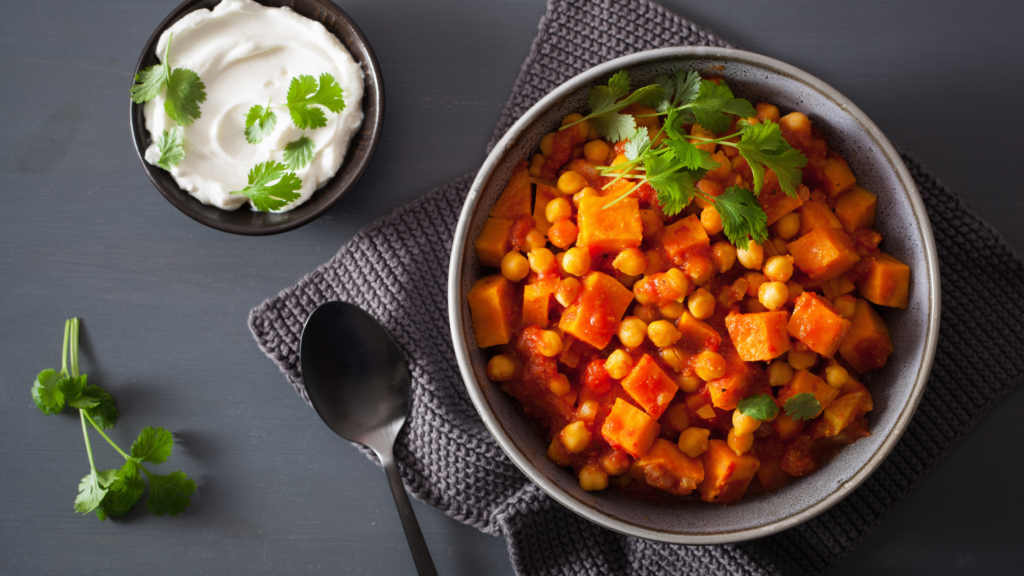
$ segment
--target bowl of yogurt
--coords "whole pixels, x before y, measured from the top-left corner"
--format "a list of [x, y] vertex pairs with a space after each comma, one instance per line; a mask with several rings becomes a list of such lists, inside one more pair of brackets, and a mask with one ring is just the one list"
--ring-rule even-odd
[[[269, 235], [304, 226], [331, 208], [353, 187], [371, 160], [382, 130], [384, 97], [380, 67], [367, 40], [353, 21], [329, 0], [186, 0], [165, 19], [150, 38], [137, 64], [136, 75], [163, 66], [173, 79], [141, 101], [132, 94], [131, 123], [136, 150], [151, 181], [165, 198], [192, 219], [218, 230], [245, 235]], [[181, 114], [183, 97], [195, 106], [191, 113]]]

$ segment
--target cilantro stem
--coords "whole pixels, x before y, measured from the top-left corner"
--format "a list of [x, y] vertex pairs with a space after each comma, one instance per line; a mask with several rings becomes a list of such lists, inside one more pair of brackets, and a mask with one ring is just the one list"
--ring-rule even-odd
[[79, 318], [73, 318], [68, 321], [71, 325], [70, 336], [71, 341], [70, 346], [71, 372], [71, 376], [75, 378], [79, 378], [78, 361], [79, 323]]
[[65, 325], [64, 338], [63, 342], [62, 355], [62, 367], [61, 371], [63, 374], [67, 374], [67, 359], [69, 339], [70, 320], [66, 320]]
[[84, 410], [79, 410], [85, 444], [91, 469], [94, 476], [95, 477], [96, 470], [87, 427], [86, 424], [86, 415]]
[[117, 446], [103, 431], [91, 418], [84, 410], [80, 410], [80, 412], [83, 416], [110, 445], [128, 461], [132, 458]]

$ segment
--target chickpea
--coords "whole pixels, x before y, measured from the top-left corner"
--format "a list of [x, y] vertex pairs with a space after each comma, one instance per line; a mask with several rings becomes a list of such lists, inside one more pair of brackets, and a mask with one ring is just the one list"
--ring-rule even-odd
[[575, 454], [580, 452], [587, 448], [591, 443], [592, 437], [584, 422], [580, 421], [576, 421], [564, 427], [560, 432], [558, 438], [562, 444], [570, 454]]
[[751, 449], [754, 439], [752, 434], [738, 434], [736, 428], [732, 428], [727, 437], [727, 445], [738, 455], [742, 455]]
[[547, 245], [547, 240], [544, 233], [541, 230], [534, 228], [527, 233], [526, 240], [526, 247], [531, 250], [537, 248], [543, 248]]
[[563, 197], [559, 197], [548, 202], [544, 210], [546, 220], [552, 224], [562, 219], [571, 217], [573, 212], [573, 208], [569, 200]]
[[681, 338], [681, 334], [671, 322], [664, 320], [658, 320], [649, 324], [648, 329], [648, 336], [655, 345], [659, 347], [666, 347], [671, 346]]
[[694, 362], [694, 370], [699, 377], [705, 381], [715, 380], [724, 377], [727, 369], [725, 358], [716, 352], [706, 350], [700, 353], [696, 358]]
[[695, 459], [708, 450], [710, 430], [705, 428], [691, 427], [683, 431], [680, 435], [678, 443], [679, 449], [688, 456]]
[[744, 312], [749, 314], [754, 313], [759, 313], [769, 311], [757, 298], [746, 298], [743, 302], [743, 306]]
[[[627, 163], [630, 161], [624, 154], [619, 154], [612, 160], [611, 166], [616, 166]], [[621, 173], [626, 171], [625, 167], [614, 172]]]
[[563, 396], [567, 394], [572, 390], [568, 379], [566, 375], [560, 373], [547, 383], [549, 391], [550, 391], [557, 396]]
[[783, 127], [786, 128], [795, 133], [806, 133], [810, 131], [811, 125], [810, 119], [802, 113], [798, 112], [793, 112], [780, 118], [778, 124]]
[[778, 124], [780, 117], [780, 110], [774, 105], [762, 102], [756, 104], [757, 118], [763, 122], [767, 120]]
[[668, 346], [670, 347], [661, 348], [658, 353], [660, 358], [671, 368], [677, 372], [681, 372], [687, 365], [689, 357], [681, 350], [674, 346]]
[[557, 190], [564, 195], [573, 195], [589, 185], [584, 177], [576, 172], [572, 171], [567, 171], [558, 178], [557, 185]]
[[611, 148], [607, 143], [601, 140], [592, 140], [594, 141], [587, 142], [584, 147], [584, 157], [588, 160], [595, 163], [603, 165], [607, 158]]
[[652, 322], [663, 319], [656, 305], [650, 304], [646, 305], [639, 305], [634, 308], [634, 314], [649, 326]]
[[785, 305], [789, 298], [789, 293], [785, 283], [779, 282], [766, 282], [759, 287], [758, 294], [758, 301], [768, 310], [775, 310]]
[[518, 282], [527, 276], [530, 271], [530, 266], [527, 258], [517, 251], [513, 250], [505, 254], [501, 261], [500, 267], [503, 276], [512, 282]]
[[671, 268], [665, 273], [669, 283], [680, 295], [675, 299], [680, 302], [684, 300], [686, 295], [690, 292], [691, 288], [689, 280], [682, 270], [675, 268]]
[[643, 209], [640, 213], [642, 225], [642, 234], [644, 240], [650, 240], [656, 238], [664, 227], [664, 224], [655, 210]]
[[817, 354], [811, 351], [801, 352], [794, 349], [789, 351], [787, 358], [787, 361], [794, 370], [801, 370], [810, 368], [817, 362]]
[[767, 372], [770, 385], [774, 387], [786, 385], [791, 381], [794, 373], [793, 368], [790, 364], [782, 360], [775, 360], [768, 365]]
[[633, 359], [625, 350], [617, 349], [611, 353], [605, 361], [605, 369], [611, 377], [618, 380], [623, 378], [631, 372], [633, 365]]
[[715, 265], [710, 258], [702, 256], [688, 257], [684, 265], [685, 274], [696, 286], [700, 286], [704, 285], [711, 280], [715, 272]]
[[780, 238], [788, 240], [796, 236], [799, 232], [801, 223], [799, 214], [794, 212], [790, 212], [779, 219], [775, 224], [776, 232]]
[[713, 235], [723, 231], [723, 225], [722, 220], [718, 212], [712, 205], [703, 209], [700, 216], [700, 223], [708, 235]]
[[737, 259], [737, 252], [734, 246], [730, 243], [726, 241], [721, 241], [712, 245], [712, 259], [716, 265], [719, 273], [724, 273], [728, 271], [734, 266]]
[[535, 178], [540, 177], [541, 169], [546, 161], [546, 159], [543, 154], [537, 153], [532, 157], [530, 165], [528, 169], [528, 173]]
[[831, 386], [838, 389], [847, 385], [850, 379], [848, 370], [837, 364], [833, 364], [825, 369], [826, 381]]
[[539, 148], [541, 153], [546, 157], [550, 157], [553, 152], [553, 144], [556, 133], [552, 132], [545, 135], [541, 140], [539, 144]]
[[716, 304], [714, 296], [704, 288], [700, 288], [691, 294], [687, 302], [687, 306], [691, 314], [698, 320], [704, 320], [711, 317], [714, 313]]
[[573, 205], [578, 208], [582, 199], [589, 197], [596, 197], [600, 195], [598, 191], [590, 186], [584, 188], [572, 196], [573, 200]]
[[564, 250], [573, 245], [577, 238], [578, 231], [576, 226], [569, 218], [563, 218], [552, 225], [548, 231], [548, 240], [555, 246]]
[[664, 412], [664, 420], [670, 429], [680, 432], [690, 427], [691, 419], [688, 408], [685, 402], [681, 402], [672, 405]]
[[747, 281], [746, 296], [757, 297], [761, 285], [765, 283], [767, 279], [764, 275], [756, 271], [751, 271], [744, 274], [743, 278]]
[[516, 374], [516, 366], [513, 360], [508, 356], [499, 354], [490, 359], [486, 367], [486, 373], [488, 378], [493, 381], [500, 382], [508, 381], [514, 379]]
[[683, 313], [686, 309], [681, 303], [673, 301], [659, 307], [659, 312], [666, 318], [672, 320], [677, 320]]
[[790, 280], [793, 274], [793, 265], [794, 259], [790, 256], [772, 256], [764, 265], [764, 273], [768, 280], [775, 282], [780, 282], [784, 283]]
[[581, 288], [580, 282], [576, 278], [570, 277], [561, 280], [555, 294], [555, 298], [562, 306], [567, 307], [577, 298]]
[[643, 344], [644, 340], [647, 336], [647, 324], [642, 320], [635, 316], [628, 316], [619, 323], [617, 330], [617, 335], [620, 341], [624, 345], [628, 348], [636, 348]]
[[622, 450], [615, 449], [605, 454], [601, 457], [600, 463], [603, 470], [610, 476], [620, 476], [628, 472], [631, 462], [631, 458]]
[[754, 270], [760, 270], [764, 255], [764, 250], [763, 246], [756, 244], [751, 238], [746, 248], [737, 248], [737, 257], [742, 266]]
[[552, 357], [556, 356], [562, 352], [563, 344], [559, 334], [551, 330], [543, 330], [538, 341], [537, 346], [538, 351], [544, 356], [548, 357]]
[[585, 248], [577, 247], [573, 247], [565, 252], [565, 256], [562, 262], [562, 267], [566, 272], [575, 276], [583, 276], [590, 270], [591, 262], [591, 258], [589, 253]]
[[554, 255], [548, 248], [535, 248], [528, 253], [528, 257], [531, 270], [538, 274], [543, 274], [551, 271], [555, 269], [556, 263]]
[[655, 249], [647, 250], [644, 254], [648, 261], [648, 267], [645, 269], [644, 274], [649, 276], [660, 272], [670, 265], [662, 249]]
[[852, 319], [855, 313], [856, 302], [856, 298], [850, 295], [844, 295], [838, 297], [831, 302], [840, 315], [847, 319]]
[[572, 113], [563, 118], [562, 122], [562, 126], [568, 126], [569, 124], [573, 124], [573, 128], [568, 129], [575, 129], [580, 137], [585, 139], [589, 133], [590, 129], [590, 122], [587, 120], [583, 120], [583, 115], [578, 113]]
[[704, 382], [698, 376], [691, 374], [684, 374], [677, 378], [677, 384], [682, 391], [688, 393], [692, 393], [697, 391]]
[[789, 251], [787, 241], [779, 237], [775, 237], [771, 241], [778, 255], [788, 255]]
[[751, 434], [760, 428], [761, 422], [749, 416], [743, 414], [738, 410], [734, 410], [732, 417], [733, 429], [737, 431], [738, 434]]
[[548, 458], [560, 466], [569, 466], [571, 463], [571, 455], [561, 443], [557, 435], [552, 439], [547, 452]]
[[593, 122], [588, 122], [588, 130], [586, 138], [589, 142], [590, 141], [596, 140], [600, 138], [600, 134], [596, 126]]
[[595, 464], [586, 464], [580, 471], [578, 476], [581, 488], [586, 491], [598, 491], [607, 488], [608, 484], [608, 474], [602, 468]]

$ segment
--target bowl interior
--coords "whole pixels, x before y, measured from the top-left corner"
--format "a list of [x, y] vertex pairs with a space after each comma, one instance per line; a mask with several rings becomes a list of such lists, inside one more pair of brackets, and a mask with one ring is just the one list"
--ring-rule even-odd
[[[337, 173], [306, 202], [290, 211], [278, 214], [253, 211], [246, 204], [234, 211], [227, 211], [200, 202], [179, 187], [170, 173], [148, 163], [144, 160], [145, 151], [153, 141], [145, 126], [143, 105], [132, 103], [130, 112], [131, 124], [136, 150], [149, 178], [164, 197], [185, 214], [199, 222], [221, 231], [246, 235], [265, 235], [279, 233], [299, 227], [315, 219], [332, 207], [353, 187], [369, 163], [378, 143], [383, 124], [384, 89], [379, 65], [368, 41], [353, 21], [339, 8], [329, 0], [257, 0], [263, 5], [276, 7], [287, 6], [299, 14], [319, 22], [339, 39], [364, 72], [364, 93], [362, 103], [364, 119], [360, 130], [354, 134], [345, 157]], [[187, 0], [172, 12], [160, 25], [146, 44], [136, 68], [136, 72], [158, 63], [155, 48], [161, 34], [176, 21], [194, 10], [215, 7], [221, 0]]]
[[[861, 112], [821, 82], [808, 84], [809, 76], [791, 67], [757, 55], [726, 49], [674, 48], [623, 58], [581, 76], [581, 86], [571, 81], [539, 103], [498, 144], [470, 191], [453, 252], [450, 306], [459, 312], [453, 315], [453, 336], [467, 386], [480, 413], [503, 448], [523, 471], [555, 499], [589, 519], [617, 531], [668, 542], [705, 544], [744, 540], [769, 534], [804, 521], [828, 508], [865, 478], [889, 451], [912, 414], [928, 376], [937, 328], [937, 269], [930, 229], [916, 187], [892, 148]], [[472, 247], [489, 211], [518, 161], [530, 158], [544, 134], [556, 129], [565, 114], [586, 110], [587, 90], [621, 68], [628, 69], [636, 87], [650, 82], [657, 75], [687, 68], [723, 76], [739, 97], [776, 104], [784, 112], [801, 110], [829, 135], [829, 144], [848, 160], [859, 184], [878, 195], [878, 229], [886, 237], [881, 248], [908, 264], [912, 270], [908, 310], [880, 309], [890, 328], [896, 350], [885, 367], [872, 373], [866, 382], [874, 397], [874, 410], [868, 414], [872, 436], [852, 444], [819, 471], [772, 492], [749, 495], [729, 506], [690, 502], [666, 505], [625, 498], [607, 490], [594, 494], [581, 490], [574, 475], [551, 462], [546, 456], [547, 442], [523, 415], [517, 402], [485, 378], [486, 355], [476, 348], [466, 296], [474, 281], [484, 273]]]

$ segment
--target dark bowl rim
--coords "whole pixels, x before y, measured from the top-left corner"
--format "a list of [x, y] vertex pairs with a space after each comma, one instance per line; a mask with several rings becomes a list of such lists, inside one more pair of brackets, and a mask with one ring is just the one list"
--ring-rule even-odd
[[[934, 359], [938, 336], [941, 294], [938, 255], [926, 209], [914, 181], [895, 148], [865, 113], [838, 91], [816, 77], [796, 67], [766, 56], [741, 50], [715, 47], [668, 47], [640, 52], [618, 58], [592, 68], [562, 83], [536, 103], [515, 122], [487, 156], [468, 192], [453, 239], [448, 282], [448, 302], [451, 336], [461, 375], [474, 406], [491, 434], [505, 453], [526, 477], [563, 506], [594, 523], [623, 534], [674, 544], [709, 545], [732, 543], [765, 537], [798, 525], [824, 512], [839, 502], [866, 480], [889, 454], [907, 428], [924, 392]], [[737, 530], [698, 534], [654, 530], [607, 514], [587, 505], [547, 478], [529, 462], [520, 446], [511, 439], [490, 408], [474, 371], [463, 326], [461, 273], [467, 244], [469, 224], [478, 205], [483, 188], [512, 144], [533, 121], [570, 94], [624, 69], [639, 65], [694, 56], [703, 58], [742, 62], [797, 80], [845, 110], [879, 146], [883, 156], [902, 184], [921, 235], [927, 277], [928, 295], [925, 345], [907, 403], [901, 407], [892, 429], [878, 448], [849, 479], [817, 502], [776, 521]]]
[[[202, 224], [220, 231], [247, 236], [262, 236], [278, 234], [299, 228], [318, 218], [331, 209], [354, 188], [370, 163], [380, 140], [383, 129], [385, 96], [383, 79], [379, 63], [369, 41], [351, 17], [330, 0], [311, 0], [319, 5], [328, 13], [336, 18], [339, 25], [350, 30], [368, 56], [366, 63], [352, 54], [353, 59], [358, 63], [365, 65], [376, 87], [376, 98], [374, 104], [373, 130], [365, 152], [351, 168], [351, 180], [347, 187], [342, 188], [324, 203], [309, 213], [282, 223], [258, 227], [235, 224], [210, 218], [195, 209], [202, 203], [174, 184], [177, 195], [156, 178], [157, 171], [162, 169], [145, 161], [146, 127], [136, 118], [142, 118], [141, 108], [144, 104], [136, 104], [129, 99], [130, 122], [135, 150], [148, 178], [161, 195], [185, 215]], [[147, 57], [154, 52], [159, 39], [163, 32], [185, 15], [197, 9], [196, 5], [209, 0], [185, 0], [170, 13], [157, 27], [148, 40], [138, 60], [132, 75], [132, 81], [142, 69]], [[313, 193], [316, 194], [328, 187], [341, 172], [342, 167], [330, 180]], [[366, 126], [369, 120], [364, 114], [362, 126]], [[353, 141], [350, 141], [347, 153], [352, 149]], [[254, 0], [259, 3], [264, 4], [264, 0]]]

